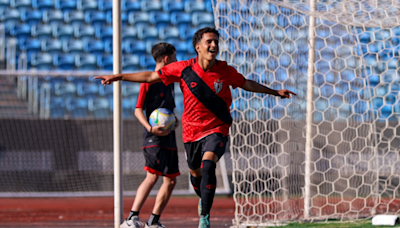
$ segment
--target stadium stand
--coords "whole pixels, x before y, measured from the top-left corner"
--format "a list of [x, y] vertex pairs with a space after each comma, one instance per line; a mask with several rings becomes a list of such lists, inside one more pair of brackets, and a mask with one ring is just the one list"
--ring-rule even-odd
[[[112, 39], [113, 35], [112, 22], [112, 0], [0, 0], [0, 21], [5, 25], [6, 39], [13, 38], [18, 40], [17, 56], [24, 52], [28, 57], [28, 67], [37, 69], [52, 70], [112, 70], [113, 63], [112, 54]], [[192, 46], [192, 37], [199, 27], [214, 26], [211, 0], [199, 1], [186, 0], [182, 1], [162, 0], [158, 1], [142, 0], [123, 0], [121, 4], [122, 30], [123, 71], [152, 70], [154, 62], [150, 54], [152, 45], [158, 42], [170, 42], [176, 47], [178, 60], [194, 57], [195, 53]], [[386, 79], [376, 76], [383, 71], [387, 71], [387, 75], [398, 67], [398, 58], [400, 54], [400, 40], [384, 30], [378, 32], [372, 28], [367, 32], [359, 34], [360, 48], [365, 55], [366, 71], [374, 73], [368, 78], [372, 86]], [[232, 14], [230, 19], [241, 20], [240, 15], [253, 25], [262, 25], [268, 28], [277, 25], [283, 29], [274, 29], [275, 33], [270, 35], [267, 31], [253, 31], [254, 37], [251, 42], [255, 42], [262, 36], [266, 40], [273, 38], [277, 40], [292, 32], [290, 25], [299, 25], [303, 23], [298, 17], [272, 17], [279, 12], [278, 8], [270, 4], [265, 4], [261, 10], [268, 12], [261, 20], [256, 20], [244, 11], [237, 14]], [[262, 77], [261, 80], [269, 81], [269, 77], [265, 71], [265, 67], [281, 72], [276, 68], [277, 62], [286, 66], [293, 64], [285, 54], [276, 59], [271, 59], [269, 53], [276, 48], [274, 44], [266, 45], [261, 45], [256, 49], [248, 48], [243, 42], [238, 45], [230, 44], [229, 48], [234, 52], [237, 63], [248, 57], [268, 58], [268, 62], [260, 62], [253, 67], [254, 73]], [[71, 109], [66, 109], [66, 103], [56, 99], [60, 97], [52, 89], [54, 97], [51, 101], [51, 118], [62, 118], [71, 114]], [[304, 41], [300, 40], [295, 41], [285, 41], [281, 47], [287, 53], [292, 53], [298, 45], [301, 48]], [[390, 99], [383, 104], [375, 103], [381, 108], [381, 112], [388, 116], [397, 106]], [[243, 32], [233, 27], [221, 32], [221, 37], [235, 39]], [[316, 39], [316, 49], [323, 49], [328, 43], [340, 42], [337, 40]], [[112, 89], [106, 87], [97, 90], [97, 97], [109, 97]], [[97, 102], [94, 96], [91, 110], [87, 109], [90, 116], [108, 116], [105, 114], [93, 115]], [[346, 65], [356, 67], [357, 63], [352, 57], [346, 60]], [[132, 105], [125, 104], [128, 108], [124, 108], [124, 116], [132, 116], [127, 110], [132, 111]], [[340, 78], [349, 78], [353, 74], [346, 72], [341, 72]], [[379, 59], [391, 60], [386, 65], [378, 64]], [[327, 73], [324, 80], [330, 81], [335, 79]], [[394, 35], [400, 35], [400, 29], [394, 29]], [[378, 41], [371, 43], [371, 36], [375, 36]], [[321, 53], [321, 58], [330, 58], [325, 53]], [[227, 7], [223, 4], [218, 4], [220, 10]], [[54, 82], [49, 81], [52, 88], [56, 88]], [[284, 71], [280, 77], [287, 77]], [[389, 87], [380, 90], [390, 91]], [[325, 37], [321, 30], [319, 36]], [[98, 106], [106, 104], [103, 100]], [[324, 65], [321, 60], [319, 67]], [[307, 32], [305, 29], [297, 32]]]

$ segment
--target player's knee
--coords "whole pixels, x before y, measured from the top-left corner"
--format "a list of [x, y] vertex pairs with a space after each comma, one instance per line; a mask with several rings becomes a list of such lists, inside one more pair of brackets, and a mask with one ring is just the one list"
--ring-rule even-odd
[[201, 171], [203, 175], [206, 174], [208, 174], [215, 173], [216, 165], [216, 163], [211, 160], [203, 160], [202, 162]]
[[167, 185], [169, 188], [174, 188], [177, 182], [176, 178], [174, 177], [175, 178], [171, 178], [165, 177], [164, 180], [163, 184]]
[[201, 169], [201, 168], [194, 170], [190, 169], [190, 174], [194, 177], [201, 177], [202, 176]]
[[150, 184], [154, 184], [156, 183], [158, 179], [158, 175], [148, 172], [146, 177], [145, 180], [146, 182]]

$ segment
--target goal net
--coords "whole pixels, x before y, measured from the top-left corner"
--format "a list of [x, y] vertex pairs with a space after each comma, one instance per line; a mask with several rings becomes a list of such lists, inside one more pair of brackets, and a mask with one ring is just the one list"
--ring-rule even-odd
[[290, 99], [283, 99], [249, 92], [239, 89], [232, 90], [234, 99], [232, 109], [234, 122], [231, 128], [234, 196], [236, 206], [234, 224], [238, 227], [258, 226], [296, 221], [353, 220], [370, 217], [376, 214], [400, 214], [400, 157], [400, 105], [399, 101], [400, 79], [399, 75], [400, 1], [357, 0], [293, 1], [255, 0], [213, 0], [213, 6], [216, 25], [220, 33], [220, 57], [250, 79], [275, 89], [289, 89], [298, 94]]

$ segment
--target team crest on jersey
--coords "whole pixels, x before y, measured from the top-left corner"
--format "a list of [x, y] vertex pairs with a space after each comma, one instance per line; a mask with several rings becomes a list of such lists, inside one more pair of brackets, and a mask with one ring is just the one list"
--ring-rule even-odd
[[223, 86], [223, 82], [220, 80], [218, 79], [214, 81], [214, 87], [215, 91], [217, 94], [221, 91]]

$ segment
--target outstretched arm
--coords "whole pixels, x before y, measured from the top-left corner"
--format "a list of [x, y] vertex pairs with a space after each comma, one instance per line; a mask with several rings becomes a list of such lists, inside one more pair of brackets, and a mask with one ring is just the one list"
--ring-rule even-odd
[[105, 75], [94, 77], [96, 79], [101, 79], [101, 84], [106, 85], [111, 84], [112, 82], [121, 80], [125, 81], [138, 82], [143, 82], [152, 83], [162, 81], [157, 73], [158, 72], [146, 71], [142, 71], [144, 72], [132, 73], [119, 74], [109, 75]]
[[274, 90], [264, 86], [254, 81], [250, 80], [246, 80], [245, 84], [241, 87], [242, 89], [253, 92], [269, 94], [276, 96], [280, 96], [282, 98], [289, 98], [291, 97], [290, 94], [297, 95], [291, 91], [285, 89], [281, 90]]

